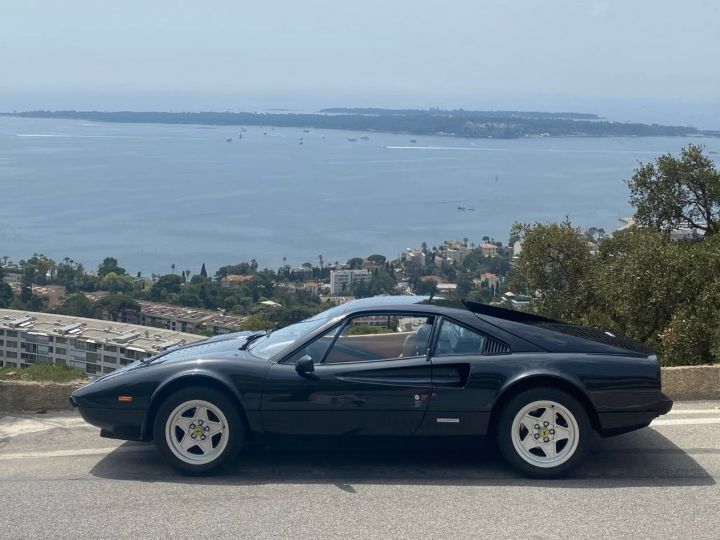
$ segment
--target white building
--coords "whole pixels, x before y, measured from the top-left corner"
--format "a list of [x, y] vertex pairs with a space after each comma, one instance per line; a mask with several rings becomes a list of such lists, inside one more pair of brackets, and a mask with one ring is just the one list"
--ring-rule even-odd
[[496, 256], [497, 246], [493, 244], [489, 243], [483, 243], [478, 246], [478, 249], [482, 252], [483, 256], [488, 257], [492, 257]]
[[92, 375], [109, 373], [136, 360], [152, 356], [173, 347], [205, 339], [203, 336], [108, 321], [52, 314], [0, 309], [0, 366], [13, 368], [26, 367], [33, 363], [43, 363], [76, 367]]
[[425, 255], [421, 249], [415, 248], [407, 248], [405, 253], [406, 259], [410, 264], [415, 265], [421, 267], [425, 265], [426, 261]]
[[513, 252], [513, 257], [517, 257], [521, 254], [522, 248], [522, 241], [520, 240], [516, 240], [513, 244], [512, 248]]
[[365, 269], [361, 269], [357, 270], [333, 270], [330, 274], [330, 286], [332, 295], [344, 295], [349, 294], [352, 290], [353, 286], [359, 283], [369, 283], [372, 278], [371, 272]]
[[20, 291], [21, 285], [23, 278], [23, 272], [21, 268], [15, 267], [3, 267], [3, 276], [2, 281], [6, 283], [15, 291]]

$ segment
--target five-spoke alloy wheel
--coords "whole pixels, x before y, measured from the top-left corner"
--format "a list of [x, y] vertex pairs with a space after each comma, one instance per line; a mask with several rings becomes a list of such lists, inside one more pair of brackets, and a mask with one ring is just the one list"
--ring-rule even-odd
[[529, 390], [516, 395], [504, 408], [498, 426], [498, 445], [503, 455], [509, 463], [526, 475], [545, 478], [559, 476], [569, 471], [585, 456], [592, 429], [585, 408], [572, 396], [556, 388], [546, 387]]
[[163, 455], [172, 465], [186, 473], [199, 474], [212, 472], [235, 457], [241, 448], [244, 437], [244, 425], [235, 405], [225, 394], [206, 387], [197, 386], [184, 388], [168, 396], [158, 409], [154, 425], [154, 437], [156, 444]]

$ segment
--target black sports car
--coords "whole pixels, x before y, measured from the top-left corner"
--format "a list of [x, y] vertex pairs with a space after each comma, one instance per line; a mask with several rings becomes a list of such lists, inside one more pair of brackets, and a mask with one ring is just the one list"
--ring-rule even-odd
[[249, 438], [265, 434], [348, 436], [494, 436], [506, 461], [527, 475], [545, 478], [566, 473], [584, 457], [594, 432], [609, 436], [639, 429], [670, 410], [672, 402], [661, 393], [660, 369], [656, 356], [643, 345], [597, 329], [571, 325], [529, 314], [468, 302], [462, 307], [449, 307], [422, 297], [380, 297], [351, 301], [296, 324], [278, 330], [218, 336], [138, 362], [100, 378], [73, 392], [71, 400], [86, 421], [101, 428], [101, 436], [155, 442], [161, 453], [173, 466], [187, 473], [206, 473], [234, 459]]

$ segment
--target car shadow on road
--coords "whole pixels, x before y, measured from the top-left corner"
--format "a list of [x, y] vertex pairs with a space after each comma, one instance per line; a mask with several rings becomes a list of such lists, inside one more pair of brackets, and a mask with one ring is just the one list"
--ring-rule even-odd
[[[109, 479], [216, 485], [303, 484], [333, 484], [344, 491], [353, 492], [356, 484], [477, 485], [530, 485], [547, 486], [549, 482], [524, 478], [506, 465], [492, 444], [487, 441], [464, 441], [462, 447], [450, 446], [444, 441], [420, 440], [347, 441], [329, 440], [280, 440], [253, 443], [246, 448], [237, 461], [215, 476], [195, 477], [183, 476], [164, 463], [152, 444], [127, 442], [100, 460], [90, 472], [94, 476]], [[644, 430], [596, 442], [593, 450], [570, 477], [551, 481], [554, 487], [589, 488], [680, 486], [715, 485], [713, 477], [685, 451], [653, 429]], [[692, 449], [692, 455], [720, 454], [720, 449]]]

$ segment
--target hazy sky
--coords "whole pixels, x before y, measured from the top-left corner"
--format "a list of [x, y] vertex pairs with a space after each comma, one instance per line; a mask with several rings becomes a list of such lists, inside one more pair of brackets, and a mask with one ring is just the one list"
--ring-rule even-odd
[[508, 108], [597, 112], [618, 119], [684, 123], [720, 129], [720, 0], [634, 0], [600, 1], [368, 0], [202, 1], [0, 0], [0, 110], [48, 108], [191, 110], [248, 110], [276, 107], [314, 109], [326, 106], [431, 106], [493, 109]]

